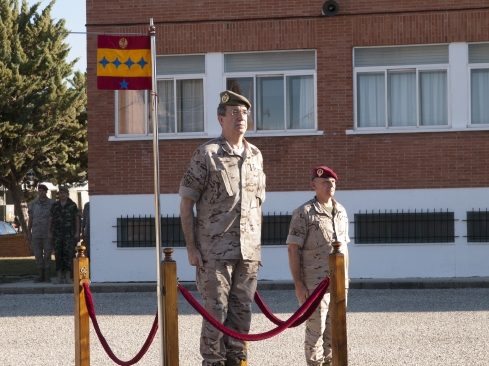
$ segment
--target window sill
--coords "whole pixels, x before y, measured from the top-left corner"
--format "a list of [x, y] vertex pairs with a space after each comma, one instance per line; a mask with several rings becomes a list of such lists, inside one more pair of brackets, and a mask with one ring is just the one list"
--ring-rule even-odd
[[[303, 136], [313, 136], [324, 135], [324, 131], [305, 131], [295, 132], [273, 131], [268, 132], [248, 132], [245, 134], [245, 138], [265, 137], [283, 137], [290, 136], [288, 137]], [[167, 135], [159, 134], [159, 140], [176, 140], [199, 139], [209, 139], [214, 138], [220, 135], [213, 135], [205, 133], [200, 134], [172, 135]], [[153, 140], [152, 135], [137, 135], [133, 136], [129, 135], [123, 136], [109, 136], [108, 141], [116, 142], [125, 141], [138, 141]]]
[[460, 132], [483, 131], [489, 131], [489, 126], [485, 125], [486, 126], [476, 127], [469, 126], [463, 127], [452, 127], [430, 128], [415, 128], [403, 129], [399, 128], [379, 129], [370, 129], [346, 130], [346, 135], [353, 135], [376, 134], [388, 134], [411, 133], [428, 133], [451, 132]]

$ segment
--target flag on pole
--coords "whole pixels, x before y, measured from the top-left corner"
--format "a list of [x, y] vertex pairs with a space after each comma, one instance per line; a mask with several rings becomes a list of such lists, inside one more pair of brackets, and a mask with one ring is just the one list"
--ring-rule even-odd
[[97, 65], [97, 83], [98, 89], [105, 90], [152, 90], [151, 43], [150, 36], [114, 36], [98, 35]]

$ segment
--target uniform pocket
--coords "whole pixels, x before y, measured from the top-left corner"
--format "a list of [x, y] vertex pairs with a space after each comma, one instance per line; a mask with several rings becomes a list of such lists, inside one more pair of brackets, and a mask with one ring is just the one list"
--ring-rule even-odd
[[231, 185], [230, 180], [226, 171], [224, 170], [215, 170], [210, 173], [210, 177], [208, 185], [210, 192], [209, 203], [216, 203], [221, 201], [226, 198], [234, 195]]

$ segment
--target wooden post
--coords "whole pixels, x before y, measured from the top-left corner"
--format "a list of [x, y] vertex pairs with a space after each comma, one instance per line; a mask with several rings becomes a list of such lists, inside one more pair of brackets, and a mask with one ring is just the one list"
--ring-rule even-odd
[[333, 253], [329, 255], [330, 293], [330, 311], [332, 326], [332, 366], [348, 366], [347, 343], [346, 312], [345, 273], [345, 261], [344, 254], [340, 253], [341, 242], [334, 242], [332, 245], [334, 249]]
[[161, 263], [162, 268], [160, 272], [162, 277], [161, 282], [163, 285], [163, 304], [164, 330], [159, 330], [164, 332], [164, 366], [179, 366], [179, 353], [178, 330], [178, 304], [177, 281], [177, 276], [176, 263], [172, 258], [173, 249], [169, 248], [165, 248], [163, 251], [165, 255], [164, 259]]
[[73, 259], [74, 308], [75, 320], [75, 366], [90, 366], [90, 353], [89, 330], [89, 317], [86, 305], [85, 296], [85, 292], [82, 283], [89, 281], [89, 261], [85, 254], [86, 247], [82, 245], [78, 245], [76, 248], [77, 252], [77, 257]]

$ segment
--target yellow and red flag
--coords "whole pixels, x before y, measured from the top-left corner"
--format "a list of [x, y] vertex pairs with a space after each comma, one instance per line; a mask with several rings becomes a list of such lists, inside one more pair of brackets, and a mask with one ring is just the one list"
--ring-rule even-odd
[[97, 65], [97, 83], [98, 89], [107, 90], [152, 90], [151, 56], [151, 45], [150, 36], [114, 36], [98, 35]]

